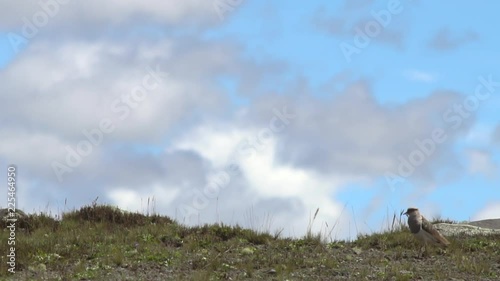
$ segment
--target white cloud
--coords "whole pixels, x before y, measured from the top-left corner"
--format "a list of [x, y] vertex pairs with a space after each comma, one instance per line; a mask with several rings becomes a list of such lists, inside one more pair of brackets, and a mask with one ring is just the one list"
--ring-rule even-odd
[[129, 211], [145, 213], [150, 213], [157, 212], [156, 209], [164, 210], [163, 206], [171, 205], [179, 193], [179, 189], [175, 187], [171, 187], [167, 186], [163, 183], [156, 183], [139, 191], [125, 187], [113, 188], [109, 188], [107, 195], [112, 201], [112, 204]]
[[[18, 124], [28, 124], [50, 134], [56, 134], [61, 138], [76, 140], [82, 138], [82, 130], [97, 128], [102, 118], [111, 118], [117, 130], [107, 137], [125, 139], [146, 138], [150, 141], [160, 138], [183, 118], [187, 119], [197, 113], [192, 108], [204, 111], [214, 110], [224, 105], [225, 100], [214, 81], [207, 79], [210, 75], [216, 75], [212, 68], [225, 67], [237, 67], [239, 62], [229, 56], [221, 57], [217, 53], [230, 53], [223, 49], [224, 45], [201, 43], [188, 49], [182, 47], [182, 40], [174, 41], [166, 39], [158, 42], [144, 42], [137, 48], [129, 44], [124, 45], [120, 42], [108, 41], [68, 41], [56, 46], [47, 41], [41, 41], [34, 43], [0, 75], [0, 82], [6, 94], [0, 97], [0, 110], [13, 121], [7, 123], [17, 127], [25, 127]], [[144, 79], [156, 70], [170, 75], [148, 80], [154, 87], [150, 90], [146, 90], [145, 98], [133, 106], [126, 104], [135, 88], [143, 84]], [[183, 72], [176, 64], [197, 69], [196, 75], [188, 71]], [[208, 61], [199, 60], [200, 53], [208, 57], [215, 56], [220, 59]], [[171, 54], [173, 44], [175, 48], [175, 54]], [[17, 108], [15, 104], [24, 104]], [[166, 52], [159, 52], [164, 47]], [[126, 113], [120, 109], [127, 109]]]
[[500, 218], [500, 202], [495, 202], [489, 204], [478, 212], [472, 217], [472, 220], [494, 219]]
[[[237, 147], [242, 142], [258, 135], [259, 130], [255, 129], [239, 130], [223, 130], [208, 126], [195, 129], [191, 132], [174, 143], [172, 147], [178, 149], [186, 149], [195, 151], [219, 169], [228, 164], [232, 154], [239, 154], [236, 158], [243, 178], [246, 183], [245, 191], [231, 193], [230, 189], [239, 189], [238, 185], [221, 189], [218, 202], [221, 213], [237, 213], [235, 223], [245, 224], [244, 212], [255, 205], [259, 206], [259, 212], [267, 213], [273, 220], [274, 229], [284, 228], [284, 235], [300, 236], [304, 234], [314, 211], [319, 207], [320, 211], [312, 228], [315, 233], [319, 231], [325, 231], [325, 221], [331, 227], [338, 221], [336, 228], [331, 234], [337, 238], [348, 238], [349, 224], [349, 219], [346, 214], [341, 214], [343, 204], [334, 199], [335, 192], [349, 179], [336, 176], [325, 177], [315, 171], [294, 167], [286, 163], [280, 163], [276, 158], [276, 149], [279, 144], [279, 134], [260, 146], [241, 154]], [[288, 202], [291, 209], [275, 209], [276, 200]], [[231, 196], [223, 199], [226, 192]], [[238, 181], [233, 177], [230, 181]], [[245, 193], [252, 194], [251, 196], [244, 195]], [[203, 209], [203, 213], [209, 212]]]
[[[312, 170], [307, 170], [295, 167], [286, 163], [279, 163], [276, 158], [276, 142], [272, 141], [262, 150], [258, 152], [250, 158], [242, 160], [241, 167], [252, 188], [263, 198], [281, 198], [299, 200], [302, 204], [304, 210], [309, 210], [309, 212], [304, 213], [300, 216], [292, 218], [288, 218], [279, 222], [286, 226], [287, 231], [295, 230], [299, 234], [303, 234], [308, 222], [312, 215], [309, 213], [314, 211], [318, 208], [320, 209], [313, 230], [316, 232], [320, 231], [325, 221], [332, 226], [336, 220], [340, 219], [342, 208], [342, 203], [335, 200], [334, 195], [339, 189], [348, 179], [343, 179], [333, 176], [329, 177], [325, 177]], [[339, 225], [337, 226], [345, 231], [346, 225]], [[340, 233], [345, 239], [346, 233]]]
[[143, 198], [135, 191], [124, 188], [116, 188], [109, 192], [108, 195], [113, 202], [119, 206], [119, 207], [127, 210], [138, 211], [139, 211], [141, 207], [140, 202], [140, 198]]
[[238, 129], [232, 129], [229, 127], [221, 127], [217, 128], [205, 126], [200, 126], [178, 138], [172, 145], [168, 147], [167, 151], [172, 152], [176, 150], [191, 150], [195, 151], [205, 158], [210, 160], [216, 168], [223, 168], [229, 162], [232, 155], [240, 143], [241, 142], [252, 135], [250, 131]]
[[380, 105], [372, 94], [368, 83], [357, 81], [329, 100], [318, 100], [305, 94], [298, 98], [292, 95], [282, 96], [268, 96], [252, 108], [252, 116], [259, 116], [260, 120], [269, 120], [273, 107], [286, 105], [297, 115], [287, 128], [282, 147], [278, 152], [278, 158], [295, 166], [312, 169], [325, 175], [333, 173], [354, 177], [377, 178], [388, 172], [398, 173], [399, 157], [407, 158], [410, 153], [418, 149], [416, 142], [431, 138], [433, 130], [440, 127], [447, 132], [447, 141], [435, 147], [434, 153], [430, 154], [424, 163], [414, 170], [409, 180], [432, 182], [435, 178], [435, 166], [446, 165], [452, 169], [461, 169], [455, 166], [455, 155], [450, 149], [458, 135], [469, 128], [470, 124], [466, 122], [457, 130], [450, 130], [441, 115], [462, 96], [452, 92], [436, 92], [426, 98], [408, 102], [402, 106], [392, 107]]

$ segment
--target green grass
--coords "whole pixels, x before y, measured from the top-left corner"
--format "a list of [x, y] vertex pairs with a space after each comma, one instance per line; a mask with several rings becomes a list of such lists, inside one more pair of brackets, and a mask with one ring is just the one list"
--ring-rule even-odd
[[190, 227], [183, 226], [167, 217], [125, 212], [114, 207], [94, 204], [66, 213], [58, 220], [44, 214], [30, 215], [17, 222], [23, 228], [16, 231], [16, 274], [7, 272], [8, 230], [2, 220], [1, 243], [0, 279], [5, 280], [416, 280], [448, 280], [452, 278], [468, 280], [498, 280], [500, 276], [500, 236], [450, 237], [451, 245], [447, 250], [431, 249], [425, 258], [417, 258], [419, 246], [398, 216], [394, 215], [388, 229], [382, 232], [369, 235], [360, 235], [356, 241], [326, 241], [322, 234], [315, 234], [311, 230], [318, 211], [310, 221], [308, 234], [300, 239], [283, 238], [276, 234], [219, 224]]

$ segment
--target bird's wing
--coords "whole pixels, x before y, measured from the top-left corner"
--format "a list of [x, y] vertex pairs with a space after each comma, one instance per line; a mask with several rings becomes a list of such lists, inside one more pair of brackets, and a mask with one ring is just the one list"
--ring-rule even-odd
[[437, 243], [445, 247], [450, 244], [450, 242], [434, 228], [432, 224], [422, 216], [422, 229], [432, 235], [436, 242]]

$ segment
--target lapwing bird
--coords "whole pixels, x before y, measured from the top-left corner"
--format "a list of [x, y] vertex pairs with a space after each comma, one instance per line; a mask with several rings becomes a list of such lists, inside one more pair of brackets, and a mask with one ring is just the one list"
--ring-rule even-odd
[[[422, 216], [417, 208], [408, 208], [404, 215], [408, 215], [408, 225], [410, 230], [413, 234], [422, 244], [425, 252], [428, 244], [435, 245], [443, 248], [447, 247], [450, 243], [442, 234], [437, 231], [429, 221]], [[423, 253], [423, 252], [419, 254], [419, 258]]]

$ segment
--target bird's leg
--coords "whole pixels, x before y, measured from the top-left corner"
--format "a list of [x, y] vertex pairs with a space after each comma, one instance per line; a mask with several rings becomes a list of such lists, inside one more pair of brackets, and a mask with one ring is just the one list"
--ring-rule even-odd
[[427, 248], [427, 243], [424, 243], [424, 250], [423, 255], [427, 256], [425, 257], [429, 256], [428, 247]]
[[423, 247], [422, 245], [419, 249], [417, 258], [420, 259], [422, 258], [423, 251]]
[[423, 258], [426, 253], [427, 255], [427, 243], [424, 243], [424, 245], [422, 245], [419, 251], [419, 255], [418, 258]]

